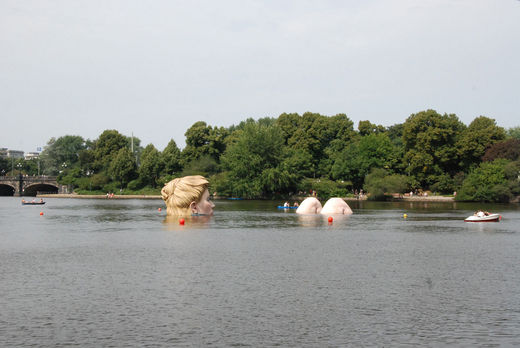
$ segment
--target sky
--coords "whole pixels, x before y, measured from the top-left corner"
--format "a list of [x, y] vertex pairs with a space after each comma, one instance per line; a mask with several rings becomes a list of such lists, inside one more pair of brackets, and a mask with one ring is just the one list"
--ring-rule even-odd
[[126, 136], [135, 135], [144, 147], [151, 143], [161, 151], [172, 138], [180, 148], [185, 146], [185, 132], [196, 121], [205, 121], [208, 125], [229, 127], [248, 118], [277, 117], [283, 113], [314, 112], [329, 116], [344, 113], [357, 125], [361, 119], [386, 126], [404, 122], [411, 114], [430, 109], [458, 116], [465, 124], [482, 115], [495, 119], [498, 125], [507, 128], [520, 126], [520, 0], [421, 0], [265, 1], [87, 0], [40, 0], [36, 1], [0, 0], [0, 147], [30, 152], [46, 145], [51, 136], [78, 135], [94, 141], [105, 129], [115, 129]]

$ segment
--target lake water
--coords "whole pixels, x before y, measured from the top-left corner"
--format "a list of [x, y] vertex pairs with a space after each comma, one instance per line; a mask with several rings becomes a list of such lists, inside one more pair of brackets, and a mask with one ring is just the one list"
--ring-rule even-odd
[[[393, 203], [349, 202], [355, 215], [335, 219], [331, 225], [321, 216], [301, 216], [274, 208], [280, 202], [216, 201], [215, 217], [188, 222], [182, 227], [175, 221], [165, 221], [162, 200], [111, 200], [47, 199], [46, 206], [21, 206], [20, 198], [0, 197], [0, 346], [5, 347], [93, 347], [250, 346], [254, 347], [429, 346], [491, 347], [520, 345], [520, 210], [518, 205], [489, 205], [441, 203]], [[479, 207], [503, 215], [501, 223], [464, 223], [463, 219]]]

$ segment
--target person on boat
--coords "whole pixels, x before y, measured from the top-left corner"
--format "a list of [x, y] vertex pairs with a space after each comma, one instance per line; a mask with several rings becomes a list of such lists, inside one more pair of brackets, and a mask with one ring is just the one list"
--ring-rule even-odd
[[283, 206], [287, 208], [289, 208], [290, 207], [289, 202], [286, 201]]
[[485, 213], [481, 210], [478, 211], [474, 214], [479, 217], [484, 217], [485, 215]]
[[42, 197], [40, 200], [40, 203], [43, 203], [44, 201]]
[[209, 183], [203, 176], [198, 175], [194, 176], [187, 176], [180, 178], [176, 178], [165, 184], [161, 191], [161, 194], [167, 208], [167, 215], [172, 216], [188, 216], [209, 215], [213, 215], [213, 209], [215, 205], [210, 201], [210, 197], [208, 189]]
[[314, 197], [308, 197], [302, 202], [296, 211], [296, 213], [301, 214], [336, 214], [349, 215], [353, 213], [351, 209], [346, 202], [342, 199], [337, 197], [331, 198], [327, 201], [323, 207], [318, 199]]
[[299, 203], [298, 202], [294, 202], [294, 206], [293, 204], [294, 207], [299, 207]]

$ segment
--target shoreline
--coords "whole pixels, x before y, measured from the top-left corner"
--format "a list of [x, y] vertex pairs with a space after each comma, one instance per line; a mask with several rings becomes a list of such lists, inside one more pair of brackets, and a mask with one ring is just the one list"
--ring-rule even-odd
[[162, 199], [161, 195], [114, 195], [109, 198], [107, 195], [90, 195], [68, 194], [40, 194], [35, 197], [44, 198], [66, 198], [89, 199]]
[[[105, 195], [89, 195], [67, 194], [41, 194], [36, 197], [43, 198], [48, 198], [91, 199], [162, 199], [161, 195], [114, 195], [109, 198]], [[421, 202], [455, 202], [454, 197], [438, 196], [415, 196], [411, 197], [406, 196], [398, 198], [394, 198], [390, 201], [398, 201]], [[346, 201], [358, 201], [367, 200], [366, 196], [360, 198], [352, 197], [348, 197], [342, 198]], [[214, 200], [227, 200], [227, 198], [219, 197], [215, 197]], [[297, 197], [302, 200], [307, 197]]]

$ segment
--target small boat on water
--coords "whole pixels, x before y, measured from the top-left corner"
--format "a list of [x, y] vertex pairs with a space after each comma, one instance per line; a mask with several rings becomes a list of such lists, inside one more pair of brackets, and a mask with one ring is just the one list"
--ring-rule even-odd
[[498, 222], [502, 219], [501, 215], [497, 214], [489, 214], [491, 213], [483, 214], [478, 214], [478, 213], [468, 217], [463, 221], [468, 222]]
[[278, 209], [296, 209], [299, 207], [297, 206], [277, 206]]
[[47, 202], [44, 201], [34, 202], [30, 201], [32, 202], [26, 201], [22, 201], [22, 205], [43, 205]]

